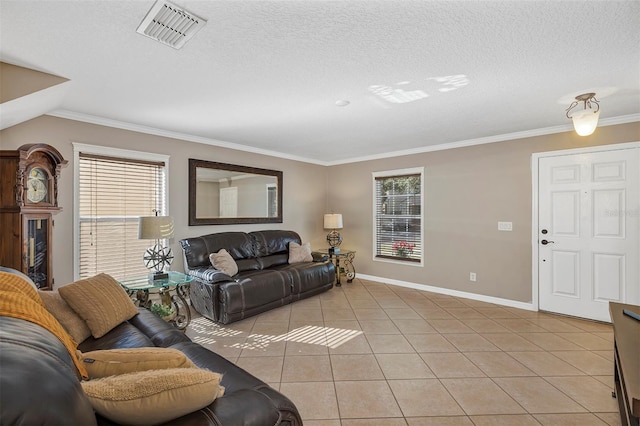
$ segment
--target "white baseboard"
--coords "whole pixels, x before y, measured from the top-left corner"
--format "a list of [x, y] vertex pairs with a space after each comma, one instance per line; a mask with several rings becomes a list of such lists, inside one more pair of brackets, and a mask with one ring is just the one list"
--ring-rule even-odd
[[439, 287], [385, 278], [358, 273], [357, 278], [398, 286], [405, 287], [442, 294], [490, 303], [510, 307], [533, 311], [537, 311], [537, 310], [532, 303], [522, 302], [506, 299], [466, 292]]

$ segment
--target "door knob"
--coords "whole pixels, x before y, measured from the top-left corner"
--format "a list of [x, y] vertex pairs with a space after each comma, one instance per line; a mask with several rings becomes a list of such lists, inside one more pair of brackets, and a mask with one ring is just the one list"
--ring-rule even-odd
[[543, 239], [542, 241], [541, 239], [541, 244], [544, 245], [546, 245], [552, 243], [556, 243], [553, 241], [549, 241], [545, 239]]

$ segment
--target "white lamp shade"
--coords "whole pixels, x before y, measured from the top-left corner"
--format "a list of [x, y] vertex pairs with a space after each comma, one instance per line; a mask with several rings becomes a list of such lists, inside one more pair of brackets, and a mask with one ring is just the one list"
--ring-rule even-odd
[[324, 229], [342, 229], [343, 227], [343, 223], [342, 214], [325, 214], [324, 217]]
[[140, 217], [139, 224], [139, 230], [138, 239], [158, 239], [173, 238], [174, 234], [174, 226], [172, 217], [168, 216], [149, 216], [145, 217]]
[[588, 108], [587, 109], [579, 110], [573, 112], [571, 117], [573, 122], [576, 133], [581, 136], [587, 136], [592, 134], [595, 130], [597, 126], [600, 112], [599, 109], [594, 112], [592, 109]]

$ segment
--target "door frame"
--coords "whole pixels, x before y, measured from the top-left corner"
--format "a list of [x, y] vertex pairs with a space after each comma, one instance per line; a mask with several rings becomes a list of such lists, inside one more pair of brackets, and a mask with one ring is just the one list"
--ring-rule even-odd
[[544, 158], [568, 155], [583, 154], [611, 151], [634, 148], [640, 149], [640, 142], [623, 143], [561, 150], [533, 153], [531, 159], [532, 181], [532, 232], [531, 236], [532, 256], [532, 306], [535, 311], [539, 311], [539, 272], [538, 268], [539, 258], [539, 247], [538, 240], [539, 234], [538, 230], [539, 226], [538, 214], [539, 202], [538, 196], [539, 186], [538, 180], [539, 176], [539, 163], [540, 159]]

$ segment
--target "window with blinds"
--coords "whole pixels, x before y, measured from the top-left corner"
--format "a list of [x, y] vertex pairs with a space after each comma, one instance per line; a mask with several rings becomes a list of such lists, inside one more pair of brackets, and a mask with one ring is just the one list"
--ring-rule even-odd
[[375, 244], [375, 257], [411, 262], [421, 262], [423, 253], [422, 230], [422, 208], [423, 202], [422, 179], [422, 169], [409, 169], [399, 171], [374, 174]]
[[78, 278], [85, 278], [101, 273], [107, 273], [118, 279], [149, 273], [143, 262], [143, 256], [147, 247], [153, 245], [152, 241], [138, 239], [138, 224], [140, 216], [153, 216], [156, 209], [160, 215], [166, 214], [166, 165], [164, 161], [151, 161], [113, 157], [80, 151], [78, 155], [78, 198], [77, 215], [78, 231]]

